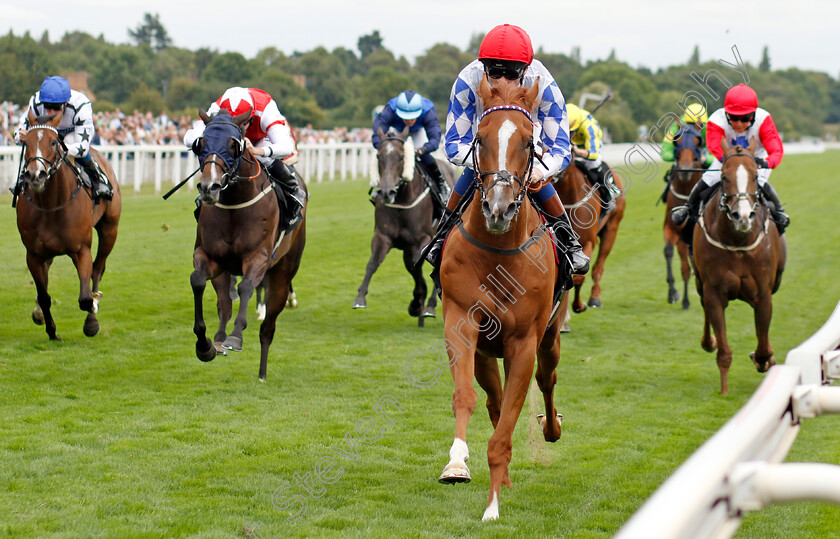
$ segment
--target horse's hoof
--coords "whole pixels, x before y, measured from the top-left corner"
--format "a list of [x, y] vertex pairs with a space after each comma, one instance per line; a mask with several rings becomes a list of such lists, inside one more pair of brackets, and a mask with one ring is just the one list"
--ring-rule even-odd
[[470, 471], [465, 464], [455, 463], [450, 463], [445, 468], [442, 474], [438, 479], [438, 482], [446, 484], [467, 483], [471, 481]]
[[45, 322], [43, 313], [40, 306], [36, 306], [32, 313], [32, 318], [33, 322], [37, 325], [44, 325]]
[[266, 315], [266, 305], [264, 304], [258, 304], [256, 308], [257, 318], [257, 319], [261, 321], [265, 319]]
[[56, 334], [56, 335], [49, 336], [50, 340], [53, 341], [59, 342], [63, 342], [62, 338]]
[[242, 346], [243, 342], [241, 338], [233, 336], [228, 336], [222, 344], [223, 348], [229, 350], [239, 352], [237, 351], [242, 351]]
[[100, 327], [99, 323], [95, 316], [92, 313], [87, 316], [83, 327], [83, 331], [84, 335], [88, 337], [92, 337], [98, 334]]
[[228, 351], [223, 345], [223, 343], [219, 342], [214, 342], [213, 345], [217, 355], [222, 355], [226, 356]]
[[202, 350], [202, 343], [196, 343], [196, 354], [197, 358], [203, 362], [208, 362], [213, 360], [216, 355], [216, 349], [209, 340], [210, 339], [205, 339], [204, 346], [206, 347]]
[[296, 293], [292, 292], [287, 299], [287, 306], [288, 306], [292, 308], [297, 308], [298, 304], [296, 297]]
[[687, 297], [685, 297], [684, 299], [683, 297], [682, 308], [684, 310], [688, 310], [690, 306], [690, 303]]
[[600, 298], [595, 297], [591, 297], [588, 302], [588, 306], [594, 308], [598, 308], [602, 307], [602, 303]]
[[362, 300], [363, 301], [355, 301], [353, 305], [353, 309], [366, 309], [366, 301]]
[[409, 315], [413, 317], [419, 317], [422, 312], [423, 306], [422, 302], [415, 300], [411, 300], [413, 301], [409, 304], [408, 311]]
[[565, 322], [561, 328], [560, 331], [560, 333], [570, 333], [571, 331], [570, 326], [568, 322]]
[[669, 291], [668, 298], [668, 302], [669, 304], [673, 304], [679, 302], [681, 298], [679, 292], [675, 291], [677, 290], [671, 290], [673, 291]]
[[580, 305], [573, 305], [573, 311], [576, 313], [583, 313], [587, 308], [586, 304], [581, 303]]
[[712, 336], [709, 343], [705, 343], [701, 338], [701, 347], [707, 352], [712, 352], [716, 350], [717, 349], [717, 345], [716, 338]]
[[436, 318], [436, 314], [435, 309], [431, 308], [426, 308], [423, 313], [422, 316], [425, 318]]
[[759, 362], [755, 359], [755, 352], [752, 352], [748, 355], [756, 367], [759, 373], [766, 373], [769, 369], [771, 367], [775, 365], [775, 360], [774, 356], [770, 356], [768, 360], [763, 363]]

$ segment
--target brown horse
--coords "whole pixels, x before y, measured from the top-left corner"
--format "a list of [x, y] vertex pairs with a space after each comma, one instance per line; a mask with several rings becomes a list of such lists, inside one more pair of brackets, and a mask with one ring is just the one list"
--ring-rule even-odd
[[[267, 277], [266, 299], [266, 316], [260, 327], [261, 353], [259, 379], [265, 381], [269, 348], [274, 336], [277, 317], [286, 305], [292, 279], [298, 270], [305, 243], [305, 207], [302, 220], [289, 232], [279, 230], [280, 209], [266, 170], [245, 147], [243, 126], [248, 120], [249, 112], [233, 118], [223, 112], [210, 117], [201, 109], [200, 115], [206, 126], [203, 136], [196, 146], [202, 173], [198, 189], [202, 204], [198, 220], [194, 257], [194, 271], [190, 278], [195, 301], [196, 356], [203, 361], [210, 361], [219, 353], [242, 350], [242, 334], [247, 324], [247, 305], [256, 287]], [[211, 280], [217, 296], [219, 327], [212, 342], [207, 338], [203, 312], [203, 296], [207, 279]], [[240, 302], [232, 333], [226, 336], [226, 327], [232, 313], [232, 303], [229, 291], [231, 275], [243, 275], [237, 290]]]
[[[490, 492], [483, 520], [498, 519], [500, 485], [512, 486], [508, 470], [512, 449], [512, 434], [527, 394], [537, 355], [536, 379], [545, 401], [546, 415], [539, 418], [546, 441], [555, 442], [561, 435], [561, 417], [552, 403], [560, 346], [560, 322], [565, 319], [566, 297], [552, 317], [552, 295], [558, 271], [549, 235], [526, 195], [534, 153], [533, 128], [530, 114], [537, 100], [538, 81], [529, 91], [522, 87], [491, 89], [485, 76], [478, 93], [485, 108], [473, 146], [476, 197], [464, 212], [463, 223], [447, 240], [441, 261], [442, 308], [445, 325], [445, 340], [454, 387], [452, 407], [455, 417], [455, 438], [450, 451], [450, 460], [439, 479], [443, 483], [468, 482], [471, 478], [466, 462], [469, 456], [465, 432], [478, 400], [473, 385], [474, 377], [487, 394], [486, 404], [494, 430], [488, 444], [488, 460], [490, 471]], [[505, 381], [502, 387], [498, 363], [498, 357], [504, 358]]]
[[[48, 272], [55, 256], [68, 255], [75, 265], [80, 281], [79, 309], [88, 313], [83, 328], [84, 334], [90, 338], [99, 332], [99, 324], [96, 315], [102, 293], [98, 288], [106, 266], [106, 260], [116, 241], [121, 210], [121, 196], [118, 182], [107, 160], [91, 147], [90, 154], [108, 176], [113, 189], [113, 199], [93, 203], [93, 190], [85, 185], [57, 130], [62, 118], [63, 113], [35, 118], [31, 110], [27, 121], [31, 127], [21, 141], [25, 147], [22, 176], [23, 188], [17, 206], [17, 225], [27, 253], [27, 265], [35, 283], [37, 292], [36, 307], [31, 316], [37, 325], [43, 324], [50, 339], [60, 341], [51, 312], [51, 298], [48, 292]], [[98, 237], [98, 246], [95, 261], [91, 255], [92, 231], [95, 227]]]
[[[418, 326], [423, 327], [425, 317], [436, 317], [437, 298], [433, 290], [424, 309], [428, 289], [422, 271], [422, 264], [414, 265], [419, 253], [431, 240], [433, 233], [433, 192], [424, 180], [424, 174], [416, 164], [413, 147], [410, 143], [408, 126], [400, 134], [387, 134], [379, 130], [381, 142], [377, 155], [379, 179], [378, 189], [380, 193], [375, 202], [375, 219], [374, 232], [371, 244], [371, 255], [366, 267], [365, 275], [353, 303], [353, 309], [366, 308], [366, 295], [373, 275], [393, 247], [402, 250], [404, 265], [414, 279], [413, 298], [408, 307], [409, 316], [418, 317]], [[439, 163], [440, 168], [451, 187], [454, 183], [454, 177], [449, 166]], [[408, 139], [410, 148], [406, 149]]]
[[700, 179], [702, 175], [701, 162], [701, 135], [694, 125], [689, 124], [686, 129], [675, 141], [675, 163], [672, 169], [666, 200], [666, 210], [663, 231], [665, 245], [663, 250], [666, 262], [668, 290], [668, 303], [675, 303], [680, 301], [680, 294], [673, 285], [675, 281], [672, 269], [672, 260], [676, 245], [681, 262], [681, 272], [683, 279], [682, 309], [689, 309], [688, 287], [691, 271], [688, 245], [680, 240], [683, 226], [676, 226], [671, 217], [671, 210], [675, 207], [685, 204], [692, 189]]
[[[625, 196], [616, 196], [616, 208], [607, 214], [601, 214], [601, 199], [596, 187], [590, 186], [580, 168], [572, 164], [554, 178], [554, 184], [560, 198], [569, 214], [573, 228], [580, 237], [580, 242], [585, 254], [591, 257], [600, 239], [600, 243], [597, 259], [591, 270], [593, 284], [589, 300], [585, 305], [580, 296], [580, 291], [586, 275], [574, 275], [575, 292], [571, 307], [577, 314], [585, 311], [588, 306], [598, 308], [602, 306], [600, 282], [604, 272], [606, 260], [614, 245], [620, 223], [623, 218], [626, 206]], [[615, 172], [611, 171], [613, 180], [617, 188], [623, 192], [624, 185], [621, 179]]]
[[[768, 335], [772, 312], [772, 296], [779, 288], [786, 260], [787, 243], [771, 222], [769, 210], [758, 197], [757, 167], [753, 158], [755, 143], [754, 138], [747, 149], [737, 146], [730, 150], [723, 141], [724, 157], [721, 168], [721, 192], [716, 193], [701, 212], [693, 238], [693, 257], [697, 287], [705, 313], [704, 330], [701, 345], [707, 351], [717, 350], [717, 362], [720, 372], [721, 394], [728, 395], [728, 373], [732, 360], [732, 351], [727, 341], [725, 318], [725, 310], [730, 300], [739, 299], [753, 306], [758, 347], [750, 356], [759, 372], [766, 372], [775, 362]], [[710, 324], [714, 330], [714, 337], [709, 332]]]

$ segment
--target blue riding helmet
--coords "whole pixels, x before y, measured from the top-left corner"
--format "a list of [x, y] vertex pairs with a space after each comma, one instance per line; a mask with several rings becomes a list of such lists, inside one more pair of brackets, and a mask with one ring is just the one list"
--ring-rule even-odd
[[66, 103], [70, 100], [71, 94], [71, 90], [69, 82], [65, 78], [58, 76], [52, 76], [46, 78], [41, 85], [39, 94], [41, 102], [48, 103]]
[[396, 112], [397, 116], [404, 120], [412, 120], [417, 118], [422, 114], [423, 101], [422, 96], [413, 90], [408, 90], [401, 93], [398, 97], [396, 105]]

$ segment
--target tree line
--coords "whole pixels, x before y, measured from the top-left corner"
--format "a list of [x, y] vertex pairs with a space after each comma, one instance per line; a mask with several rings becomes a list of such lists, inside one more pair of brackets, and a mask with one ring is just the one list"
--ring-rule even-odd
[[[415, 89], [434, 102], [443, 124], [451, 87], [460, 69], [475, 58], [483, 35], [471, 35], [464, 50], [450, 43], [436, 43], [412, 63], [387, 49], [378, 31], [359, 37], [356, 51], [341, 47], [329, 51], [323, 47], [287, 55], [275, 47], [262, 48], [252, 59], [241, 54], [201, 48], [195, 51], [176, 47], [156, 15], [146, 14], [142, 23], [127, 32], [134, 44], [112, 44], [82, 31], [69, 32], [52, 42], [47, 31], [37, 40], [27, 33], [17, 37], [12, 31], [0, 39], [0, 99], [24, 105], [47, 75], [86, 72], [89, 88], [95, 96], [94, 110], [110, 111], [119, 106], [122, 110], [197, 116], [198, 107], [206, 107], [232, 85], [261, 88], [270, 93], [293, 125], [321, 128], [370, 126], [372, 110], [405, 89]], [[673, 111], [687, 90], [697, 87], [690, 75], [721, 68], [717, 62], [700, 63], [697, 47], [685, 63], [653, 71], [645, 67], [634, 67], [616, 59], [614, 51], [607, 59], [582, 62], [576, 50], [569, 55], [539, 49], [535, 56], [549, 69], [569, 102], [577, 103], [583, 93], [601, 94], [613, 87], [615, 96], [595, 114], [615, 142], [637, 140], [640, 126], [653, 126], [666, 112]], [[769, 110], [786, 139], [823, 135], [827, 124], [840, 123], [840, 83], [825, 73], [800, 69], [772, 70], [767, 47], [757, 68], [746, 62], [750, 85], [757, 91], [761, 106]], [[707, 100], [710, 112], [721, 106], [726, 86], [712, 76], [709, 85], [720, 98]], [[743, 81], [733, 77], [733, 85]]]

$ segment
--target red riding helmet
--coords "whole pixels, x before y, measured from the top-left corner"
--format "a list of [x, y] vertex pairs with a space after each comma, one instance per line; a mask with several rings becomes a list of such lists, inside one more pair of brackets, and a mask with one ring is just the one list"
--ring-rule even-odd
[[221, 96], [217, 102], [219, 108], [228, 112], [234, 117], [249, 111], [253, 117], [254, 112], [254, 103], [249, 91], [245, 88], [239, 87], [231, 87]]
[[758, 106], [758, 100], [756, 92], [751, 87], [742, 84], [733, 87], [726, 93], [724, 105], [724, 109], [726, 113], [734, 115], [745, 115], [755, 112]]
[[478, 56], [479, 60], [490, 59], [520, 62], [530, 65], [534, 57], [533, 49], [529, 35], [520, 27], [508, 24], [504, 24], [495, 27], [487, 33], [481, 43]]

